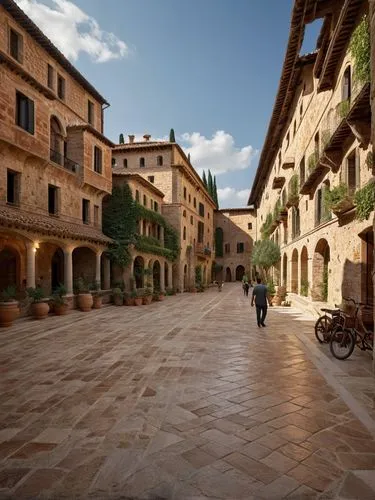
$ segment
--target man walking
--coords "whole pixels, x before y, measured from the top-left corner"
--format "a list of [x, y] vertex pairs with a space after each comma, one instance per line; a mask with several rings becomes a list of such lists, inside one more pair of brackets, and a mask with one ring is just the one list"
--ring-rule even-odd
[[266, 285], [262, 284], [260, 278], [256, 278], [257, 284], [253, 289], [251, 305], [253, 308], [255, 300], [257, 321], [258, 327], [262, 326], [264, 327], [266, 326], [264, 322], [267, 314], [268, 291]]

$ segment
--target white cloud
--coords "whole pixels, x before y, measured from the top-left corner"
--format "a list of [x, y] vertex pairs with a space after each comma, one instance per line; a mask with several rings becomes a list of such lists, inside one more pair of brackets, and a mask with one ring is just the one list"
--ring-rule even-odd
[[129, 49], [125, 42], [119, 39], [112, 33], [101, 30], [97, 21], [83, 11], [73, 3], [68, 0], [51, 0], [54, 4], [51, 8], [41, 1], [35, 0], [15, 0], [19, 6], [37, 25], [68, 59], [75, 61], [78, 57], [80, 52], [88, 53], [93, 61], [100, 63], [115, 59], [120, 59], [129, 55]]
[[182, 134], [180, 139], [185, 143], [184, 150], [186, 154], [190, 153], [192, 163], [195, 169], [201, 174], [203, 170], [211, 170], [212, 174], [216, 175], [231, 171], [244, 170], [250, 166], [252, 158], [256, 155], [257, 151], [250, 145], [241, 148], [235, 147], [235, 142], [233, 137], [224, 131], [218, 130], [213, 135], [211, 139], [209, 139], [197, 132]]
[[224, 188], [219, 188], [217, 189], [219, 204], [220, 208], [234, 208], [243, 207], [247, 205], [248, 197], [249, 197], [250, 189], [237, 190], [232, 187], [226, 187]]

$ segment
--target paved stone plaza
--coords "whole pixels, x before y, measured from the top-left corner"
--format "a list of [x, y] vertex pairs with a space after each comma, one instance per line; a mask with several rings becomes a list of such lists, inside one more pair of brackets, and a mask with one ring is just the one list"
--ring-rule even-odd
[[352, 365], [333, 363], [311, 337], [313, 321], [288, 309], [271, 309], [265, 329], [258, 329], [249, 300], [244, 298], [239, 284], [228, 284], [220, 294], [213, 288], [202, 294], [184, 294], [142, 307], [108, 307], [88, 313], [73, 311], [65, 317], [50, 317], [43, 321], [21, 320], [13, 328], [1, 330], [0, 367], [0, 498], [103, 499], [243, 499], [374, 498], [375, 426], [371, 409], [371, 382], [363, 392], [369, 396], [367, 405], [355, 398], [344, 383], [346, 366], [352, 371], [352, 376], [368, 380], [370, 363], [363, 353]]

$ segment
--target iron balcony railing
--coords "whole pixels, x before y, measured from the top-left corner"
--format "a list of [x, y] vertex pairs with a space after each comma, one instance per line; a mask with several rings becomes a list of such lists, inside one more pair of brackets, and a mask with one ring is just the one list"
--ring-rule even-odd
[[60, 153], [51, 149], [50, 150], [50, 160], [58, 164], [73, 173], [78, 173], [80, 167], [77, 163], [66, 157]]

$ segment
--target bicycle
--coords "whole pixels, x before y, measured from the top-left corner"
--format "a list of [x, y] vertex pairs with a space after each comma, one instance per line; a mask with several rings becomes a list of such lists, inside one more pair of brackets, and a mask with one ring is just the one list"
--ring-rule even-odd
[[348, 358], [352, 353], [356, 345], [362, 350], [373, 350], [373, 341], [374, 333], [366, 328], [362, 320], [362, 309], [367, 307], [365, 303], [358, 302], [351, 298], [347, 298], [343, 297], [344, 300], [352, 302], [355, 308], [354, 315], [352, 316], [343, 313], [345, 320], [344, 325], [338, 325], [333, 329], [330, 340], [330, 349], [332, 354], [336, 359], [343, 360]]
[[314, 325], [315, 335], [319, 343], [329, 343], [332, 331], [335, 327], [343, 323], [343, 313], [337, 305], [335, 304], [336, 309], [321, 308], [321, 312], [326, 313], [320, 316]]

